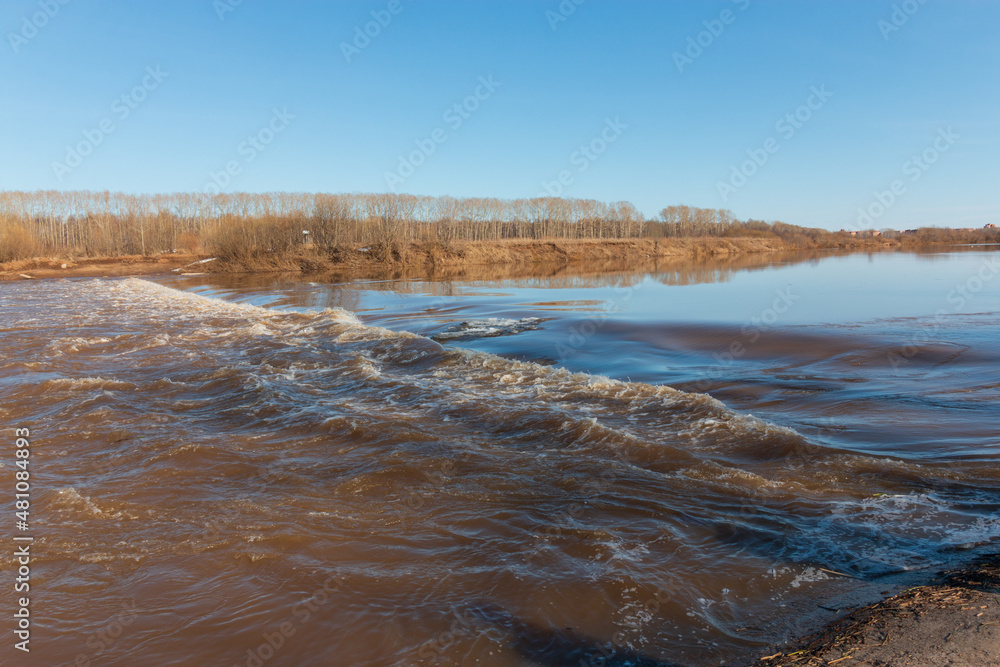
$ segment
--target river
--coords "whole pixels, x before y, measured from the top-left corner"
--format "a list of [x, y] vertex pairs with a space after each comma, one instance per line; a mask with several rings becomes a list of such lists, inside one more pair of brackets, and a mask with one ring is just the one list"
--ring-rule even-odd
[[[914, 253], [807, 253], [615, 265], [508, 267], [358, 276], [206, 275], [0, 283], [0, 420], [9, 441], [0, 472], [13, 504], [15, 428], [30, 429], [30, 529], [22, 532], [31, 542], [31, 650], [21, 664], [136, 665], [718, 665], [752, 660], [770, 645], [837, 617], [848, 607], [997, 546], [1000, 502], [1000, 252], [971, 246]], [[13, 546], [4, 558], [6, 573], [16, 569]], [[13, 659], [12, 638], [0, 653]]]

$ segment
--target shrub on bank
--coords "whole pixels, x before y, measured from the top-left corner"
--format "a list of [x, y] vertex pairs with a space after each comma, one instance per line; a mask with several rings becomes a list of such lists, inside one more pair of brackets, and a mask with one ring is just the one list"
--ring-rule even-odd
[[41, 245], [36, 237], [22, 223], [7, 221], [0, 221], [0, 262], [5, 262], [30, 258], [38, 256], [41, 250]]
[[210, 227], [205, 234], [204, 245], [208, 251], [222, 260], [241, 264], [249, 268], [257, 264], [266, 264], [268, 259], [285, 254], [302, 243], [302, 227], [286, 219], [262, 218], [222, 218]]

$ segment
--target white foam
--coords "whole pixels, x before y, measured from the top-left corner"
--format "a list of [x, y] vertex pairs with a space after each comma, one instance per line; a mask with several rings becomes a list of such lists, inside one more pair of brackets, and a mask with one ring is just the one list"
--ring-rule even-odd
[[536, 317], [527, 317], [522, 319], [492, 318], [466, 321], [445, 331], [432, 336], [436, 340], [449, 340], [471, 338], [492, 337], [512, 335], [535, 329], [542, 320]]
[[97, 389], [105, 391], [128, 391], [137, 389], [135, 384], [127, 382], [121, 382], [116, 380], [99, 377], [87, 377], [83, 378], [57, 378], [46, 380], [42, 383], [43, 387], [49, 390], [62, 389]]
[[277, 311], [250, 304], [244, 304], [207, 297], [190, 292], [181, 291], [139, 278], [129, 278], [115, 283], [114, 291], [131, 299], [130, 306], [151, 299], [164, 300], [172, 306], [183, 304], [195, 312], [231, 315], [248, 317], [257, 320], [270, 320], [288, 317], [300, 320], [307, 320], [321, 318], [353, 324], [361, 324], [354, 314], [340, 308], [323, 310], [312, 313], [298, 313]]

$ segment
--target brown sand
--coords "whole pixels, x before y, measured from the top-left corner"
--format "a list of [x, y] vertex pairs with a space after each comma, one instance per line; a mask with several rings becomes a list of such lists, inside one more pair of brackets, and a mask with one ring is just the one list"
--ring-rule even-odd
[[164, 273], [179, 269], [183, 273], [216, 272], [229, 273], [275, 271], [288, 271], [308, 273], [393, 267], [450, 267], [488, 265], [518, 265], [567, 263], [585, 261], [636, 261], [657, 258], [718, 257], [775, 252], [789, 249], [782, 241], [770, 239], [725, 239], [705, 238], [660, 240], [648, 239], [547, 241], [541, 240], [519, 240], [488, 242], [385, 244], [370, 247], [340, 246], [326, 253], [305, 246], [286, 254], [269, 254], [240, 260], [226, 259], [189, 266], [192, 262], [213, 257], [206, 254], [166, 254], [155, 256], [131, 256], [78, 259], [41, 258], [0, 264], [0, 281], [32, 278], [120, 276]]
[[[710, 238], [547, 240], [509, 240], [482, 242], [461, 241], [444, 244], [435, 242], [402, 244], [393, 242], [366, 247], [346, 245], [324, 252], [310, 246], [303, 246], [284, 254], [264, 254], [250, 258], [226, 259], [190, 266], [194, 262], [213, 257], [206, 254], [166, 254], [154, 256], [127, 256], [80, 259], [41, 258], [0, 264], [0, 280], [16, 280], [40, 278], [146, 275], [169, 272], [192, 273], [296, 272], [314, 274], [338, 271], [364, 271], [409, 268], [449, 268], [479, 266], [516, 266], [566, 264], [581, 262], [644, 262], [664, 258], [683, 259], [721, 258], [800, 250], [778, 238]], [[883, 249], [889, 246], [869, 240], [862, 246], [859, 240], [841, 250]]]
[[857, 667], [909, 666], [914, 667], [988, 667], [1000, 665], [1000, 554], [980, 559], [965, 569], [941, 574], [933, 583], [906, 590], [897, 595], [858, 610], [818, 632], [759, 660], [760, 667], [814, 667], [830, 665]]
[[[174, 269], [187, 265], [203, 258], [195, 255], [181, 254], [166, 254], [158, 256], [125, 256], [110, 258], [66, 259], [55, 259], [41, 258], [17, 261], [0, 264], [0, 281], [53, 278], [149, 275], [169, 272]], [[196, 270], [197, 265], [190, 270]]]
[[211, 271], [224, 272], [263, 271], [299, 271], [307, 273], [392, 267], [456, 267], [460, 266], [562, 264], [578, 262], [637, 261], [660, 258], [723, 257], [738, 255], [773, 252], [793, 249], [778, 239], [732, 239], [698, 238], [692, 239], [531, 240], [509, 240], [482, 242], [460, 241], [445, 244], [432, 242], [403, 244], [392, 242], [363, 247], [358, 245], [339, 246], [325, 253], [304, 246], [296, 252], [245, 259], [223, 260], [212, 264]]

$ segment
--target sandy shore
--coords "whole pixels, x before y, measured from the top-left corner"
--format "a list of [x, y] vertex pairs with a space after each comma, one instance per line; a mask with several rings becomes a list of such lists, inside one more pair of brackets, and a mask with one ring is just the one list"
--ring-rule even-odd
[[[0, 281], [80, 277], [100, 277], [150, 275], [168, 273], [202, 259], [203, 256], [177, 253], [149, 257], [137, 256], [125, 256], [112, 258], [72, 259], [53, 259], [43, 258], [10, 262], [0, 265]], [[191, 272], [198, 271], [197, 265], [189, 267]]]
[[897, 595], [855, 611], [818, 632], [788, 646], [780, 647], [754, 664], [764, 667], [816, 667], [830, 665], [865, 667], [987, 667], [1000, 664], [1000, 554], [982, 558], [963, 569], [939, 574], [933, 582], [906, 590]]
[[39, 278], [120, 276], [165, 273], [179, 269], [185, 273], [293, 272], [315, 274], [337, 271], [357, 271], [469, 267], [575, 263], [580, 262], [644, 262], [649, 260], [762, 255], [797, 249], [775, 239], [734, 238], [730, 239], [696, 238], [692, 239], [619, 239], [597, 240], [513, 240], [484, 242], [416, 243], [366, 247], [356, 246], [339, 246], [325, 253], [306, 245], [285, 254], [268, 254], [240, 259], [221, 258], [208, 264], [187, 266], [196, 261], [212, 258], [210, 254], [172, 253], [154, 256], [128, 256], [80, 259], [40, 258], [0, 264], [0, 281]]

